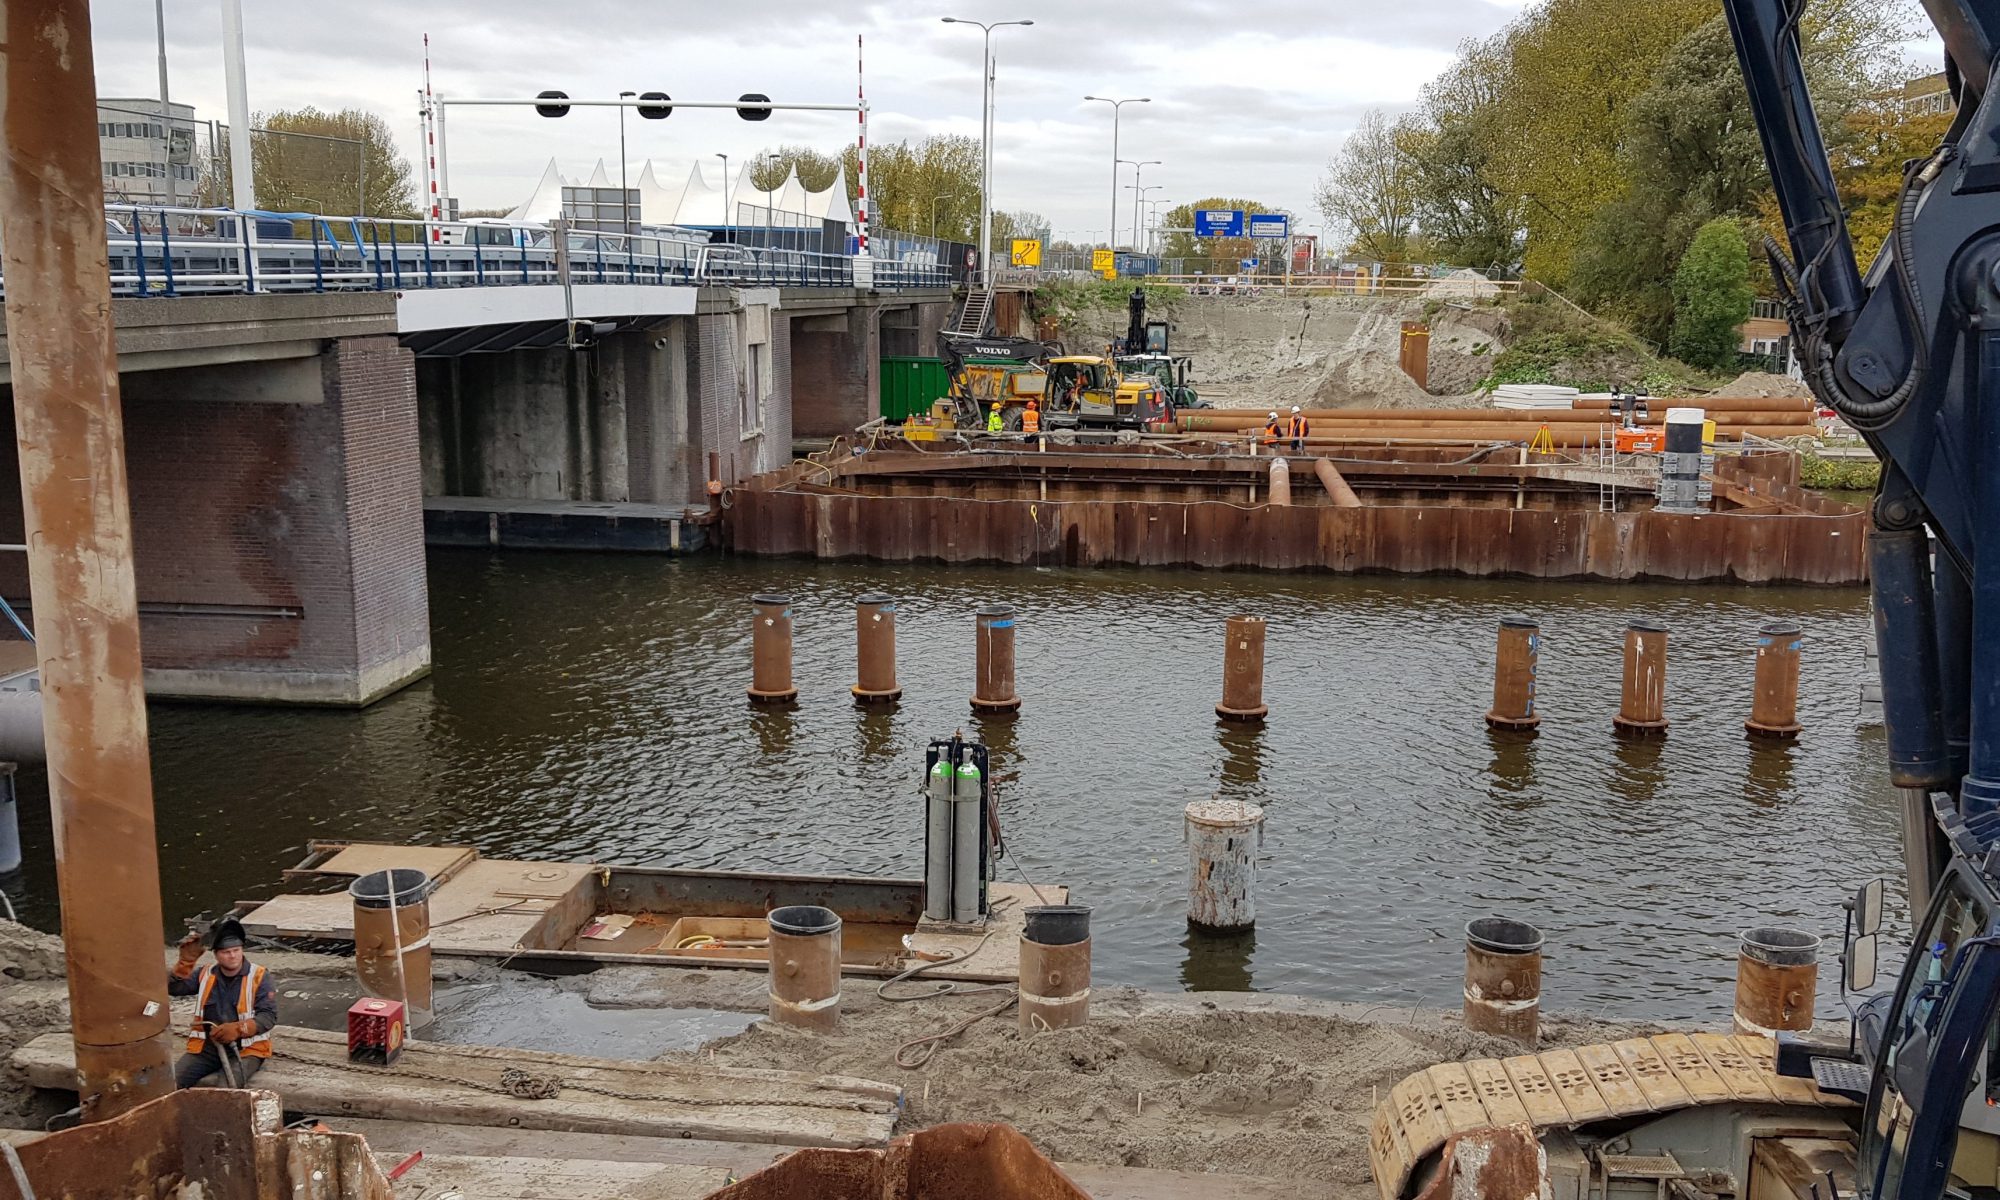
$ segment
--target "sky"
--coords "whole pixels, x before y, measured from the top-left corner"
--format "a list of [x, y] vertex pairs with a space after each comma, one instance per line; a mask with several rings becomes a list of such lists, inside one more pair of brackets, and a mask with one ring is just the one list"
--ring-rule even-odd
[[[997, 82], [993, 206], [1042, 213], [1060, 237], [1100, 240], [1112, 217], [1112, 107], [1082, 96], [1150, 97], [1121, 109], [1118, 157], [1145, 161], [1146, 198], [1182, 203], [1216, 195], [1240, 196], [1293, 212], [1306, 232], [1319, 222], [1310, 197], [1326, 162], [1368, 108], [1407, 109], [1463, 38], [1487, 36], [1518, 12], [1524, 0], [1265, 0], [1257, 4], [1188, 0], [1106, 3], [1077, 0], [882, 0], [752, 0], [703, 4], [597, 0], [340, 0], [337, 4], [242, 0], [251, 109], [361, 108], [381, 114], [415, 164], [424, 34], [430, 34], [433, 90], [454, 97], [525, 97], [553, 87], [580, 98], [659, 90], [685, 100], [730, 100], [749, 91], [799, 103], [852, 103], [856, 86], [856, 35], [864, 37], [871, 142], [980, 131], [980, 29], [939, 19], [1034, 20], [1033, 27], [994, 30]], [[551, 156], [565, 175], [586, 177], [600, 157], [618, 179], [617, 110], [577, 110], [558, 121], [523, 108], [453, 109], [448, 130], [449, 180], [464, 209], [512, 206], [527, 197]], [[786, 142], [834, 150], [855, 137], [852, 113], [783, 113], [753, 125], [724, 110], [681, 110], [662, 122], [626, 118], [631, 174], [650, 157], [663, 184], [676, 185], [699, 157], [719, 180], [719, 152], [733, 161]], [[205, 119], [226, 120], [218, 0], [166, 0], [170, 94]], [[152, 0], [91, 0], [99, 96], [156, 96], [159, 90]], [[1130, 166], [1119, 168], [1119, 240], [1129, 242], [1134, 200]]]

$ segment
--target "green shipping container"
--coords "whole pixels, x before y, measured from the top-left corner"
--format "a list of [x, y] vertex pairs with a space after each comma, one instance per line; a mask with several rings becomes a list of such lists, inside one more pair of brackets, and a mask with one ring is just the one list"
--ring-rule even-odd
[[885, 356], [881, 360], [880, 381], [880, 416], [892, 422], [900, 422], [909, 416], [927, 413], [934, 402], [948, 394], [949, 382], [944, 361], [938, 358]]

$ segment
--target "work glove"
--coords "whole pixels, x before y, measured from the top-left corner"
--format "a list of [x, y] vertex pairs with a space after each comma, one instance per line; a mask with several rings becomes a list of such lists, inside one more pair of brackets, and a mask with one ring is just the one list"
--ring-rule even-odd
[[172, 972], [174, 976], [185, 979], [191, 976], [202, 954], [201, 939], [198, 933], [191, 932], [178, 943], [178, 960]]
[[209, 1036], [214, 1040], [220, 1043], [233, 1043], [239, 1040], [243, 1035], [243, 1022], [222, 1022], [211, 1026]]

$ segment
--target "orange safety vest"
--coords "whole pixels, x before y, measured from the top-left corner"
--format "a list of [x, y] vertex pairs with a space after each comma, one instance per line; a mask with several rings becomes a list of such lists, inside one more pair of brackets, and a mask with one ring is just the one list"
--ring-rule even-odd
[[1289, 418], [1288, 425], [1288, 436], [1295, 439], [1301, 439], [1307, 436], [1309, 429], [1309, 425], [1303, 414]]
[[1275, 445], [1280, 438], [1280, 423], [1275, 419], [1268, 422], [1264, 430], [1263, 445]]
[[[196, 1024], [186, 1044], [187, 1053], [199, 1055], [207, 1046], [207, 1035], [201, 1021], [219, 974], [213, 966], [204, 966], [200, 972], [200, 983], [196, 1012]], [[237, 1007], [238, 1021], [255, 1021], [255, 998], [267, 971], [260, 965], [252, 964], [241, 976]], [[271, 1040], [268, 1031], [238, 1040], [235, 1044], [238, 1054], [243, 1056], [269, 1058], [272, 1052]]]
[[1038, 410], [1033, 407], [1025, 408], [1022, 414], [1022, 430], [1027, 433], [1038, 433], [1040, 416]]

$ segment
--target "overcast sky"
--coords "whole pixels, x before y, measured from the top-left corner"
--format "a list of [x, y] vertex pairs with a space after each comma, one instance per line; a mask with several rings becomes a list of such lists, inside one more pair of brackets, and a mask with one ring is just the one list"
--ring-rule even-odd
[[[1266, 0], [1259, 4], [1184, 0], [1107, 4], [1068, 0], [948, 0], [742, 0], [736, 3], [614, 3], [609, 0], [339, 0], [243, 0], [252, 109], [361, 107], [382, 114], [416, 161], [423, 34], [430, 34], [434, 90], [453, 96], [517, 96], [557, 87], [579, 98], [656, 89], [684, 99], [730, 99], [749, 91], [798, 102], [850, 102], [856, 89], [855, 35], [865, 36], [872, 139], [882, 142], [946, 132], [978, 136], [981, 32], [939, 18], [1034, 19], [1034, 27], [995, 30], [998, 83], [994, 205], [1041, 212], [1063, 236], [1102, 236], [1110, 211], [1111, 106], [1083, 102], [1084, 94], [1152, 97], [1122, 109], [1120, 158], [1162, 161], [1144, 172], [1148, 198], [1182, 202], [1216, 194], [1241, 195], [1295, 211], [1310, 228], [1312, 187], [1328, 157], [1368, 106], [1406, 107], [1464, 37], [1489, 35], [1519, 10], [1521, 0]], [[467, 209], [513, 205], [527, 196], [551, 155], [566, 175], [586, 175], [600, 156], [617, 179], [616, 110], [578, 110], [556, 122], [523, 109], [469, 108], [454, 111], [449, 131], [450, 185]], [[727, 153], [733, 161], [779, 142], [805, 142], [831, 151], [854, 138], [851, 114], [780, 113], [757, 125], [723, 112], [686, 110], [659, 122], [628, 116], [629, 159], [653, 159], [663, 183], [678, 183], [695, 157]], [[200, 118], [226, 119], [218, 0], [166, 0], [172, 98], [196, 105]], [[99, 95], [157, 95], [154, 12], [151, 0], [92, 0]], [[1130, 230], [1133, 193], [1120, 188], [1120, 230]]]

